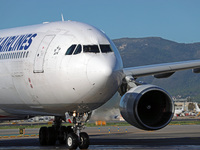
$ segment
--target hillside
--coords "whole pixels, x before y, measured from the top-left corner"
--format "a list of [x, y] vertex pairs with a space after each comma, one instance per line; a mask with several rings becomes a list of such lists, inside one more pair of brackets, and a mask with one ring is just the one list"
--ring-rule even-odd
[[[113, 40], [119, 50], [122, 57], [124, 63], [124, 67], [129, 67], [145, 65], [152, 64], [169, 62], [178, 61], [191, 60], [196, 59], [200, 59], [200, 43], [191, 43], [187, 44], [183, 43], [178, 43], [157, 37], [150, 37], [146, 38], [127, 38], [117, 39]], [[146, 77], [137, 79], [141, 80], [151, 84], [155, 84], [164, 88], [173, 96], [181, 95], [183, 99], [191, 95], [193, 101], [200, 101], [200, 74], [195, 74], [190, 70], [188, 71], [184, 71], [178, 72], [169, 78], [165, 79], [156, 79], [152, 77]]]

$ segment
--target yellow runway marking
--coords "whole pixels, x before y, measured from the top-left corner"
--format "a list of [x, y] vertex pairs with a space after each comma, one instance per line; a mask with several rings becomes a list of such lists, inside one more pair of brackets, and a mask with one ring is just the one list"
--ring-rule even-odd
[[30, 135], [18, 135], [4, 136], [0, 136], [1, 139], [8, 138], [15, 138], [28, 137], [34, 137], [38, 136], [39, 138], [39, 134], [34, 134]]
[[31, 135], [31, 137], [32, 137], [37, 135]]

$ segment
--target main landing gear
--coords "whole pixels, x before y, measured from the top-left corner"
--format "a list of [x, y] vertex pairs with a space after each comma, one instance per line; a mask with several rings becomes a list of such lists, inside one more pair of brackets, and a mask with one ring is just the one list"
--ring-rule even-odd
[[41, 127], [39, 133], [39, 139], [40, 145], [55, 145], [56, 141], [59, 141], [60, 144], [66, 144], [69, 149], [75, 149], [79, 146], [80, 149], [86, 149], [88, 148], [90, 143], [88, 134], [84, 132], [81, 132], [81, 131], [84, 127], [84, 123], [88, 121], [90, 118], [92, 113], [91, 112], [85, 113], [80, 113], [72, 112], [74, 113], [69, 113], [70, 116], [73, 117], [73, 126], [62, 126], [62, 120], [65, 120], [61, 117], [55, 117], [54, 125], [51, 127]]

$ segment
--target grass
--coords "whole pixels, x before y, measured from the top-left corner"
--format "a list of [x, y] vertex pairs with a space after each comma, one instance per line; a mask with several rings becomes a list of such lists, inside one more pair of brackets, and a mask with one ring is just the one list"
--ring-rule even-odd
[[200, 123], [200, 121], [171, 121], [169, 125], [199, 125]]
[[[35, 125], [18, 125], [14, 124], [16, 125], [10, 125], [0, 126], [0, 129], [12, 129], [27, 128], [25, 129], [30, 128], [39, 128], [43, 126], [51, 126], [51, 124]], [[171, 121], [169, 125], [200, 125], [200, 121]], [[114, 122], [112, 123], [107, 123], [106, 126], [132, 126], [126, 122]], [[86, 127], [99, 127], [94, 123], [88, 123], [87, 122]], [[64, 123], [62, 124], [66, 126], [70, 125], [72, 125], [68, 123]]]

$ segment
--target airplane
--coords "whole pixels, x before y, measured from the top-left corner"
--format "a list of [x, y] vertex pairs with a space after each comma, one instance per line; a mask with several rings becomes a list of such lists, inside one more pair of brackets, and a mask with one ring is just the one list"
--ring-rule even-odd
[[199, 107], [197, 103], [195, 103], [195, 110], [198, 114], [200, 111]]
[[[142, 84], [136, 81], [137, 78], [152, 75], [156, 78], [167, 78], [177, 71], [189, 69], [193, 69], [194, 73], [200, 73], [200, 60], [194, 60], [151, 65], [134, 67], [127, 68], [123, 68], [123, 63], [119, 52], [114, 44], [104, 32], [93, 26], [84, 23], [73, 21], [61, 21], [28, 26], [0, 30], [0, 121], [11, 120], [28, 119], [37, 116], [54, 116], [55, 120], [52, 127], [41, 127], [39, 131], [39, 141], [41, 145], [53, 145], [57, 140], [61, 144], [65, 144], [70, 149], [75, 149], [78, 147], [81, 149], [87, 149], [90, 144], [89, 135], [85, 132], [81, 132], [85, 124], [91, 117], [92, 111], [103, 105], [118, 91], [122, 97], [120, 103], [120, 111], [123, 118], [132, 125], [140, 129], [147, 130], [157, 130], [166, 126], [172, 119], [174, 112], [174, 104], [171, 96], [167, 91], [155, 85], [146, 84]], [[62, 120], [66, 121], [67, 116], [71, 117], [72, 126], [62, 126]]]
[[175, 116], [179, 115], [184, 112], [184, 106], [179, 107], [181, 106], [175, 106], [174, 115]]

